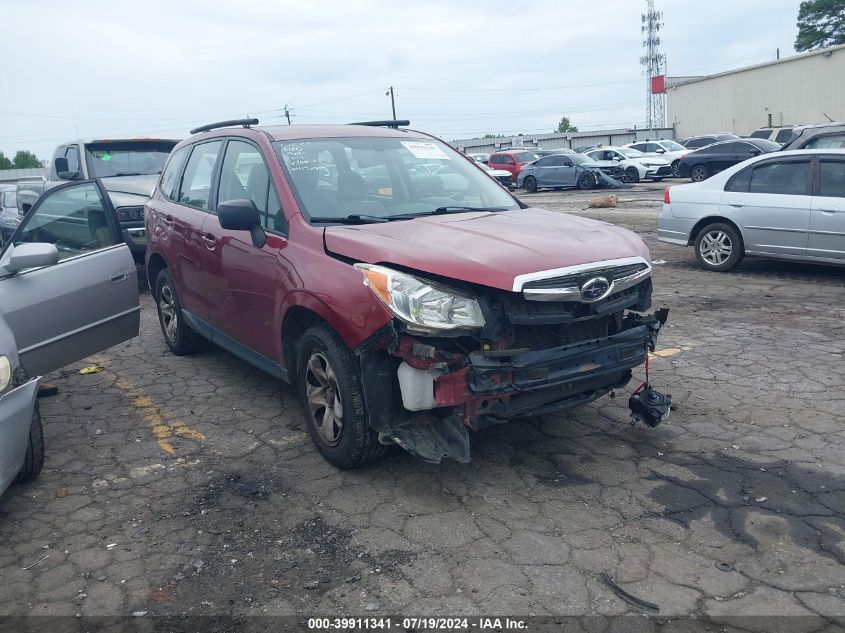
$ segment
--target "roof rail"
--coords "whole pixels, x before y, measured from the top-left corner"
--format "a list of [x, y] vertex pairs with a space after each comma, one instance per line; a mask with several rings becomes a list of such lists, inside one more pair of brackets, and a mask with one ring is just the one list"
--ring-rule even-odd
[[190, 130], [189, 134], [195, 134], [212, 130], [219, 128], [230, 127], [240, 125], [248, 129], [250, 126], [259, 124], [259, 120], [256, 118], [246, 118], [244, 119], [228, 120], [204, 125]]
[[401, 126], [410, 126], [410, 120], [378, 120], [376, 121], [366, 121], [349, 123], [352, 125], [358, 125], [382, 127], [387, 127], [397, 129]]

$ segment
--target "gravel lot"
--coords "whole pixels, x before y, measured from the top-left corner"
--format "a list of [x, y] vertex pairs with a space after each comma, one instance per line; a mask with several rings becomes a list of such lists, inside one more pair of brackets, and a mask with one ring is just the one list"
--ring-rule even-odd
[[[546, 192], [521, 197], [537, 206], [598, 218], [635, 229], [650, 243], [655, 261], [655, 307], [670, 307], [670, 319], [651, 369], [655, 386], [672, 394], [677, 404], [668, 422], [654, 430], [628, 425], [627, 391], [569, 413], [525, 420], [473, 435], [473, 463], [427, 465], [398, 450], [371, 469], [341, 473], [322, 460], [306, 435], [293, 390], [215, 348], [188, 359], [166, 352], [149, 295], [143, 297], [141, 337], [51, 377], [60, 394], [42, 401], [48, 451], [44, 472], [33, 484], [11, 487], [0, 503], [0, 615], [237, 614], [640, 614], [610, 591], [600, 577], [605, 570], [622, 588], [659, 606], [661, 616], [791, 615], [783, 631], [839, 630], [845, 616], [845, 269], [748, 260], [733, 274], [711, 274], [698, 268], [691, 250], [658, 244], [654, 230], [664, 185], [644, 184], [620, 192], [618, 209], [585, 209], [592, 193]], [[79, 376], [78, 369], [94, 362], [104, 370]]]

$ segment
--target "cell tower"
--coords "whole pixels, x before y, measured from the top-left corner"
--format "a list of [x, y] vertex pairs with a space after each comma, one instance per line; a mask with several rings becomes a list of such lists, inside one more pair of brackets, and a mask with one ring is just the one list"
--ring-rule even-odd
[[647, 0], [647, 13], [641, 15], [641, 31], [643, 35], [643, 46], [645, 53], [639, 60], [645, 70], [647, 91], [647, 122], [650, 129], [664, 126], [665, 118], [664, 94], [652, 94], [652, 78], [665, 73], [666, 65], [666, 56], [660, 52], [660, 41], [659, 32], [663, 25], [662, 19], [663, 15], [661, 11], [655, 9], [655, 0]]

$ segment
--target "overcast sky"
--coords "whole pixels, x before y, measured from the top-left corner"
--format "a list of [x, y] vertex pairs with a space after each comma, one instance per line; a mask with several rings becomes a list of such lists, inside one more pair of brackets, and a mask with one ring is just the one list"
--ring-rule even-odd
[[[8, 156], [27, 148], [46, 160], [57, 143], [80, 137], [149, 135], [182, 138], [190, 127], [222, 118], [255, 115], [264, 123], [281, 123], [280, 108], [289, 103], [296, 123], [337, 122], [390, 117], [389, 85], [396, 88], [397, 117], [410, 119], [413, 126], [452, 139], [495, 133], [550, 132], [564, 113], [581, 129], [625, 127], [645, 121], [645, 80], [639, 62], [641, 47], [640, 19], [646, 0], [563, 1], [559, 0], [406, 0], [362, 1], [202, 0], [77, 2], [30, 0], [4, 3], [0, 97], [0, 150]], [[707, 74], [773, 59], [778, 46], [782, 55], [793, 54], [799, 0], [710, 0], [703, 2], [656, 0], [666, 22], [661, 35], [670, 75]]]

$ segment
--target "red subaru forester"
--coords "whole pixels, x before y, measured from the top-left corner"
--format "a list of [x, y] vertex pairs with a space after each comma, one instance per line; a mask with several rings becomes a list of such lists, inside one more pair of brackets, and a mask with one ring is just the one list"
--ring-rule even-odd
[[[399, 127], [400, 121], [374, 124], [252, 127], [256, 120], [207, 125], [175, 147], [147, 206], [147, 269], [165, 341], [174, 354], [191, 354], [210, 341], [297, 388], [312, 440], [329, 462], [346, 469], [371, 462], [393, 443], [432, 463], [446, 456], [469, 461], [469, 429], [477, 429], [519, 416], [558, 411], [590, 401], [626, 384], [652, 347], [666, 314], [644, 315], [651, 303], [651, 263], [645, 243], [633, 232], [600, 222], [525, 206], [468, 158], [433, 136]], [[657, 424], [669, 411], [653, 400], [644, 404], [648, 424]]]

